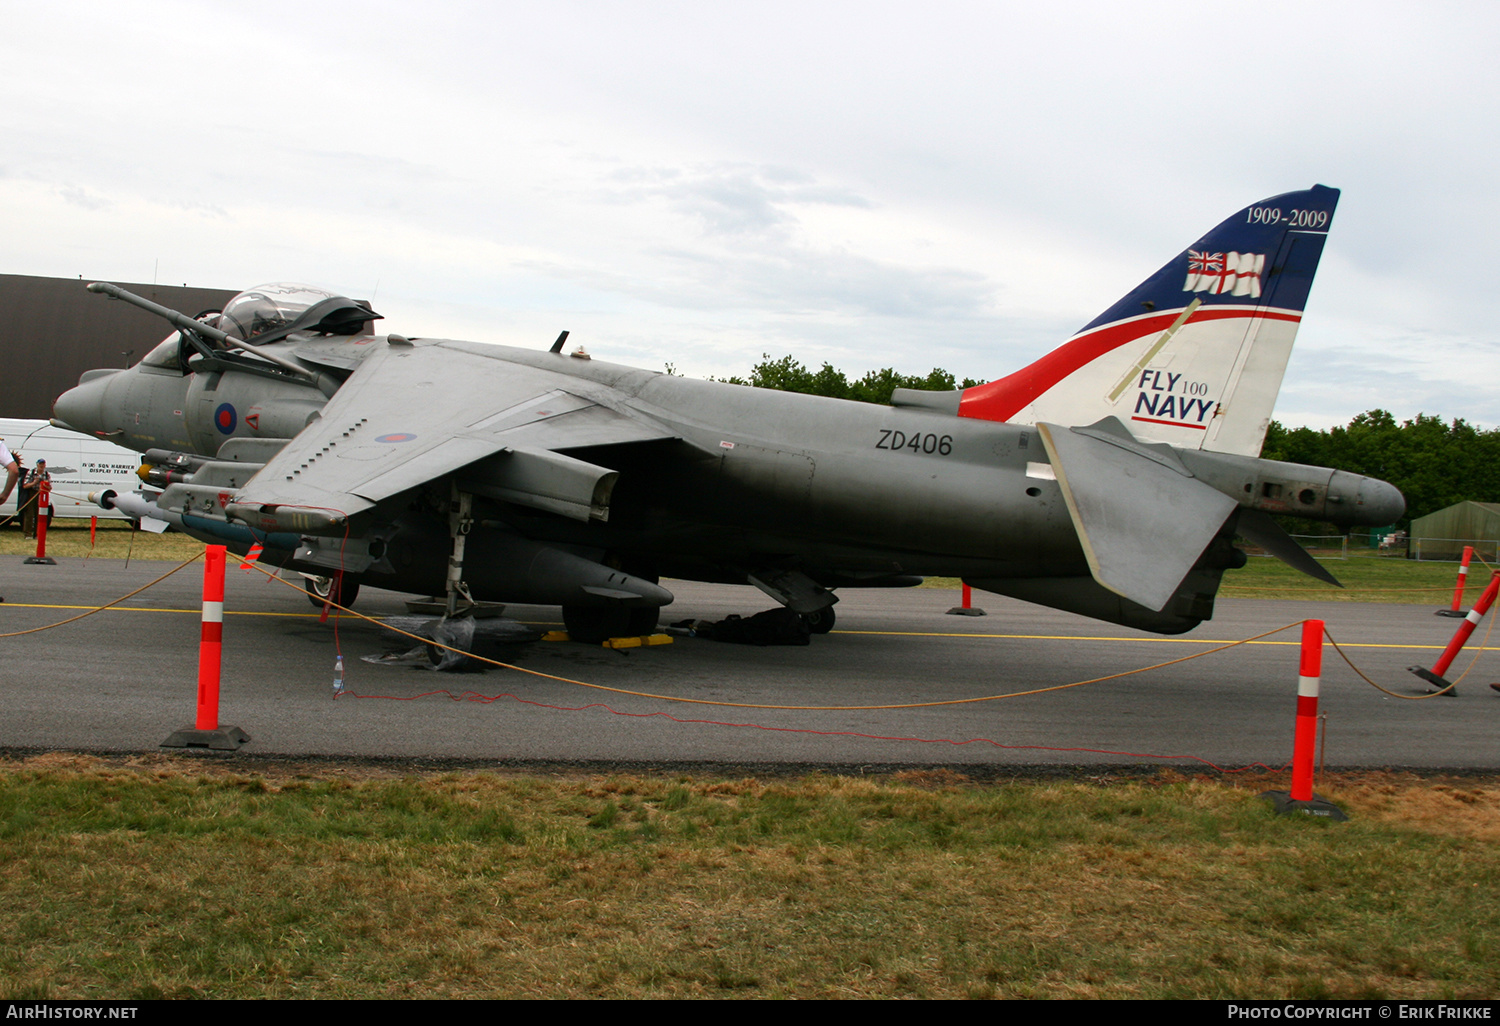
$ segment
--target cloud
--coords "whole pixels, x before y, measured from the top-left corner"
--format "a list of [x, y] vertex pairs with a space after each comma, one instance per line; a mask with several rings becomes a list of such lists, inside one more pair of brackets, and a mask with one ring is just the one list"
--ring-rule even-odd
[[[164, 278], [226, 286], [296, 276], [415, 303], [417, 332], [554, 338], [560, 321], [621, 341], [706, 373], [742, 373], [763, 350], [859, 368], [932, 362], [969, 375], [1003, 373], [1051, 348], [1218, 219], [1258, 197], [1322, 181], [1345, 190], [1281, 408], [1341, 422], [1368, 406], [1425, 402], [1473, 419], [1500, 418], [1483, 388], [1499, 351], [1484, 283], [1489, 240], [1500, 233], [1499, 149], [1482, 127], [1500, 115], [1500, 65], [1491, 59], [1500, 13], [1480, 4], [1458, 8], [1388, 2], [1261, 5], [1259, 23], [1293, 27], [1213, 97], [1181, 62], [1143, 60], [1142, 54], [1194, 54], [1244, 33], [1243, 13], [1184, 3], [1100, 4], [798, 5], [769, 0], [751, 10], [676, 4], [365, 4], [271, 0], [256, 6], [141, 0], [123, 21], [101, 0], [67, 6], [15, 5], [0, 44], [0, 207], [6, 272], [144, 278], [161, 258]], [[227, 70], [185, 73], [181, 53], [216, 53]]]
[[817, 182], [810, 174], [783, 167], [719, 163], [682, 168], [664, 167], [624, 167], [607, 176], [603, 196], [608, 203], [636, 203], [661, 200], [678, 215], [695, 220], [708, 236], [762, 234], [797, 224], [796, 207], [812, 205], [837, 206], [865, 209], [874, 207], [869, 200], [846, 187]]
[[[1500, 426], [1500, 397], [1489, 384], [1500, 377], [1500, 354], [1488, 339], [1386, 327], [1355, 341], [1328, 341], [1302, 338], [1290, 361], [1275, 416], [1287, 424], [1323, 428], [1346, 424], [1354, 414], [1375, 408], [1387, 409], [1400, 420], [1422, 413], [1445, 418], [1461, 417], [1479, 425]], [[1335, 330], [1356, 326], [1334, 325]]]
[[91, 211], [98, 211], [106, 209], [112, 205], [111, 201], [87, 189], [71, 185], [66, 185], [58, 188], [57, 193], [67, 203]]
[[647, 266], [630, 273], [615, 268], [523, 260], [515, 266], [536, 274], [568, 280], [599, 291], [626, 296], [668, 308], [729, 311], [751, 309], [784, 316], [831, 317], [953, 318], [978, 316], [991, 306], [995, 287], [984, 275], [957, 269], [905, 267], [846, 252], [809, 249], [792, 244], [770, 243], [726, 253], [712, 248], [674, 247], [643, 251]]
[[959, 268], [907, 265], [851, 250], [807, 223], [806, 214], [820, 207], [874, 213], [877, 205], [856, 191], [793, 168], [735, 163], [714, 163], [686, 166], [629, 166], [608, 173], [596, 197], [610, 207], [631, 208], [645, 215], [631, 221], [650, 236], [634, 240], [630, 261], [602, 262], [525, 261], [518, 264], [528, 272], [561, 278], [670, 308], [734, 310], [751, 309], [787, 316], [862, 316], [889, 317], [972, 316], [989, 305], [994, 287], [984, 274]]

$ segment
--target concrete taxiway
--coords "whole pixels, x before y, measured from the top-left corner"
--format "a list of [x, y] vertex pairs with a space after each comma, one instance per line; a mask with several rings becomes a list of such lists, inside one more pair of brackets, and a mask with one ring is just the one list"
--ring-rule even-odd
[[[989, 616], [946, 616], [958, 593], [936, 589], [844, 591], [834, 632], [803, 647], [755, 648], [687, 638], [663, 647], [618, 652], [581, 644], [536, 642], [493, 650], [517, 665], [598, 688], [496, 668], [456, 674], [362, 660], [411, 646], [377, 625], [345, 616], [322, 622], [303, 596], [231, 561], [227, 582], [221, 719], [253, 736], [245, 751], [266, 754], [561, 762], [1030, 765], [1141, 764], [1283, 765], [1290, 755], [1297, 668], [1297, 631], [1116, 680], [997, 701], [967, 701], [1096, 678], [1189, 656], [1311, 617], [1321, 617], [1362, 671], [1403, 697], [1426, 694], [1406, 666], [1431, 665], [1457, 625], [1423, 606], [1220, 599], [1216, 618], [1190, 634], [1167, 639], [985, 594], [974, 597]], [[112, 609], [57, 628], [9, 638], [0, 686], [0, 748], [150, 751], [194, 716], [202, 568], [199, 562]], [[1500, 695], [1486, 685], [1500, 677], [1499, 635], [1454, 696], [1412, 701], [1375, 691], [1327, 648], [1323, 684], [1328, 767], [1500, 768]], [[170, 563], [69, 559], [47, 568], [9, 557], [0, 566], [0, 634], [49, 625], [120, 597], [172, 568]], [[664, 611], [666, 621], [754, 613], [772, 604], [756, 589], [668, 581], [678, 600]], [[372, 616], [405, 614], [405, 596], [367, 589], [356, 608]], [[560, 627], [556, 609], [513, 606], [506, 615], [550, 629]], [[336, 648], [345, 654], [348, 694], [334, 702], [331, 687]], [[963, 702], [903, 709], [770, 709], [763, 706], [875, 706]]]

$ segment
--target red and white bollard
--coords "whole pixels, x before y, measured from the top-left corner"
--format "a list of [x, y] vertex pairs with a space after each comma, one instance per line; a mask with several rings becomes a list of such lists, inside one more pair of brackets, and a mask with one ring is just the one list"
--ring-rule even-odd
[[226, 554], [226, 546], [211, 545], [206, 548], [202, 603], [202, 617], [199, 649], [197, 711], [194, 726], [178, 730], [162, 743], [162, 747], [184, 747], [235, 750], [251, 738], [237, 727], [229, 726], [221, 727], [218, 722], [218, 709], [221, 678]]
[[951, 608], [947, 611], [948, 615], [982, 616], [986, 615], [985, 610], [972, 606], [972, 592], [969, 584], [963, 582], [961, 605]]
[[208, 546], [205, 559], [199, 660], [196, 728], [205, 732], [218, 729], [218, 706], [222, 661], [224, 582], [226, 546]]
[[1430, 671], [1421, 667], [1409, 667], [1409, 671], [1426, 681], [1435, 689], [1449, 695], [1456, 694], [1454, 684], [1445, 679], [1444, 675], [1472, 633], [1493, 604], [1500, 591], [1500, 570], [1492, 574], [1490, 583], [1473, 609], [1466, 616], [1435, 665]]
[[1464, 546], [1451, 608], [1436, 611], [1435, 615], [1449, 617], [1461, 617], [1466, 615], [1465, 611], [1461, 609], [1462, 596], [1465, 589], [1468, 572], [1473, 553], [1473, 546]]
[[1316, 739], [1316, 725], [1321, 675], [1322, 641], [1325, 625], [1322, 620], [1306, 620], [1303, 624], [1300, 658], [1293, 756], [1293, 774], [1290, 796], [1295, 801], [1310, 801], [1313, 797], [1312, 789]]
[[1305, 620], [1303, 624], [1300, 655], [1292, 770], [1291, 792], [1271, 791], [1260, 796], [1273, 800], [1278, 813], [1296, 812], [1343, 821], [1348, 819], [1336, 805], [1314, 795], [1313, 786], [1319, 694], [1321, 676], [1322, 646], [1325, 625], [1323, 620]]
[[56, 561], [46, 555], [46, 539], [48, 520], [45, 507], [39, 507], [37, 518], [37, 542], [35, 555], [24, 560], [24, 564], [43, 565], [56, 565]]

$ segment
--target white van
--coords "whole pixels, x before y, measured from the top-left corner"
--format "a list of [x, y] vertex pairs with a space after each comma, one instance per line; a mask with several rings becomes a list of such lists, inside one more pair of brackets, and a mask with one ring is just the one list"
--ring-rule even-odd
[[[89, 493], [110, 489], [122, 494], [137, 490], [141, 484], [137, 471], [141, 464], [141, 455], [108, 441], [51, 426], [48, 421], [0, 418], [0, 437], [12, 452], [19, 452], [27, 469], [34, 468], [38, 459], [45, 459], [52, 483], [52, 504], [55, 517], [91, 517], [125, 519], [118, 510], [105, 510], [87, 501]], [[0, 508], [0, 516], [13, 515], [16, 511], [19, 487]]]

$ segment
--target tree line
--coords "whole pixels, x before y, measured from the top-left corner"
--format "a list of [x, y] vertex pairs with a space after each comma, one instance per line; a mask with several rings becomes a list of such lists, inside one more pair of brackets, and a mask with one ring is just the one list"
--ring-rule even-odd
[[870, 371], [860, 378], [850, 381], [846, 374], [826, 362], [817, 370], [812, 370], [789, 355], [775, 360], [765, 353], [762, 361], [754, 365], [748, 378], [734, 377], [718, 379], [728, 383], [888, 405], [895, 388], [906, 388], [940, 391], [971, 387], [984, 382], [968, 378], [959, 381], [948, 371], [935, 368], [926, 376], [904, 375], [891, 368]]
[[1330, 467], [1386, 480], [1399, 488], [1407, 499], [1407, 514], [1399, 526], [1408, 527], [1411, 520], [1463, 501], [1500, 502], [1500, 429], [1480, 430], [1461, 418], [1449, 420], [1423, 414], [1398, 423], [1388, 411], [1377, 409], [1356, 416], [1348, 426], [1319, 431], [1305, 427], [1289, 429], [1275, 421], [1270, 424], [1262, 454], [1265, 458]]
[[[1500, 501], [1500, 429], [1481, 430], [1460, 418], [1449, 421], [1423, 414], [1398, 423], [1388, 411], [1377, 409], [1355, 416], [1348, 426], [1321, 430], [1304, 427], [1290, 428], [1272, 420], [1261, 452], [1264, 458], [1333, 468], [1382, 479], [1396, 485], [1407, 498], [1407, 516], [1398, 526], [1461, 501]], [[895, 387], [945, 391], [984, 383], [968, 377], [959, 382], [952, 373], [935, 367], [927, 376], [903, 375], [891, 368], [872, 370], [854, 381], [827, 362], [814, 371], [789, 355], [775, 360], [766, 353], [746, 377], [720, 379], [730, 383], [888, 405]]]

